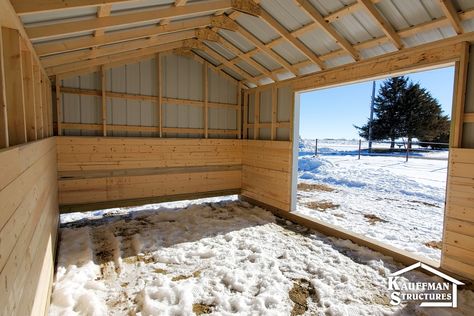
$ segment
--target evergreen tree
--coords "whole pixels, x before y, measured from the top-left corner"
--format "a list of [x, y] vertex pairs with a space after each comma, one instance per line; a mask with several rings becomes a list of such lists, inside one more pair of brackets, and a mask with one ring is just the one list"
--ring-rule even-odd
[[[441, 138], [443, 134], [447, 134], [449, 139], [449, 118], [443, 114], [440, 104], [427, 90], [421, 87], [418, 83], [414, 84], [405, 77], [396, 77], [385, 80], [374, 101], [374, 112], [375, 118], [372, 122], [372, 140], [376, 140], [391, 139], [391, 147], [393, 150], [395, 143], [395, 139], [403, 137], [408, 139], [409, 145], [414, 138], [427, 141]], [[360, 136], [364, 138], [368, 139], [370, 121], [361, 127], [358, 127]]]

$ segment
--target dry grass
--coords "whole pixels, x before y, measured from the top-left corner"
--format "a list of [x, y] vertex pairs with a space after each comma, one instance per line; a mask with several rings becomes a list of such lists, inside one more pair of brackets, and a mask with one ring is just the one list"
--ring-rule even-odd
[[197, 303], [198, 304], [193, 304], [193, 312], [197, 315], [201, 315], [208, 314], [212, 313], [212, 308], [215, 306], [203, 304]]
[[375, 225], [377, 222], [381, 222], [384, 223], [388, 221], [384, 220], [377, 216], [373, 214], [364, 214], [364, 218], [366, 218], [368, 222], [372, 225]]
[[326, 185], [320, 184], [310, 184], [302, 182], [298, 183], [297, 189], [301, 191], [305, 191], [307, 192], [314, 191], [331, 192], [335, 191], [335, 189]]
[[442, 242], [440, 241], [428, 241], [430, 242], [426, 242], [424, 245], [428, 247], [436, 249], [440, 249], [441, 251], [442, 247]]
[[333, 209], [337, 209], [340, 205], [332, 203], [333, 202], [327, 201], [312, 201], [304, 204], [306, 208], [307, 207], [318, 211], [325, 212], [326, 210]]

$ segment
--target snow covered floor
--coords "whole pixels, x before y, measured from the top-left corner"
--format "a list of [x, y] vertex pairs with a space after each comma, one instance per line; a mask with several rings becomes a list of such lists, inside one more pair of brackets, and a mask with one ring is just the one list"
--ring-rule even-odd
[[[298, 212], [364, 235], [416, 254], [439, 261], [440, 257], [440, 249], [436, 248], [442, 237], [447, 166], [447, 160], [411, 159], [407, 162], [401, 157], [363, 157], [359, 161], [355, 155], [340, 155], [300, 156], [299, 165]], [[442, 154], [434, 153], [437, 157]]]
[[[52, 297], [50, 315], [178, 315], [209, 314], [218, 315], [358, 315], [414, 315], [467, 315], [474, 310], [474, 293], [470, 291], [459, 291], [459, 309], [422, 309], [414, 304], [394, 307], [389, 304], [386, 276], [402, 267], [380, 254], [346, 241], [328, 237], [274, 217], [271, 213], [235, 199], [202, 203], [180, 203], [178, 208], [169, 208], [174, 204], [152, 205], [141, 208], [121, 209], [63, 216], [57, 272]], [[404, 276], [422, 281], [430, 278], [419, 272], [413, 272]]]

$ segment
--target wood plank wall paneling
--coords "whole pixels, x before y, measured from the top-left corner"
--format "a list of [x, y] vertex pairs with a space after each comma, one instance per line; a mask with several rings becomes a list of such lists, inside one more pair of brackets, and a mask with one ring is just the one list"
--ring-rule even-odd
[[54, 254], [56, 239], [58, 220], [56, 152], [56, 144], [54, 138], [50, 138], [0, 151], [0, 206], [0, 267], [0, 315], [43, 315], [49, 303], [49, 295], [53, 278]]
[[241, 144], [238, 140], [214, 139], [161, 139], [139, 138], [67, 137], [57, 137], [58, 153], [59, 199], [61, 205], [68, 205], [177, 195], [229, 190], [239, 190], [241, 186], [241, 173], [242, 155]]
[[286, 211], [290, 211], [290, 198], [291, 174], [292, 162], [291, 158], [292, 152], [292, 143], [285, 141], [276, 142], [274, 141], [252, 140], [242, 140], [242, 195], [266, 204]]
[[446, 269], [467, 277], [474, 279], [474, 267], [471, 265], [474, 260], [474, 149], [451, 148], [449, 167], [448, 190], [447, 195], [445, 221], [445, 229], [443, 239], [443, 248], [441, 266]]

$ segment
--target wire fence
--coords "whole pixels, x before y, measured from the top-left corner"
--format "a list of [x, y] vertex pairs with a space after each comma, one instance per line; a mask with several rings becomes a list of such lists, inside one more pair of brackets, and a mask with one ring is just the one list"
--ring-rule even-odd
[[423, 159], [444, 160], [448, 159], [449, 143], [410, 141], [403, 140], [389, 141], [346, 141], [342, 142], [314, 139], [314, 155], [338, 155], [342, 154], [349, 155], [357, 155], [359, 160], [364, 156], [381, 156], [402, 157], [407, 161], [410, 159]]

